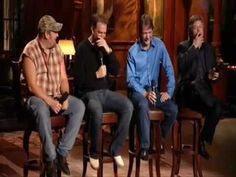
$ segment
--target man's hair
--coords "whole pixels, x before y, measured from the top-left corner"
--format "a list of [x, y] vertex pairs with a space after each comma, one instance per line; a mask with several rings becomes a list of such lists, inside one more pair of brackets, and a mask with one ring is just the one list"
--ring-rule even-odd
[[108, 20], [104, 15], [100, 14], [93, 14], [91, 20], [91, 27], [95, 28], [98, 22], [102, 23], [107, 25], [108, 24]]
[[144, 26], [147, 27], [151, 28], [152, 30], [154, 27], [153, 22], [151, 17], [149, 15], [145, 14], [144, 13], [141, 17], [140, 23], [139, 26], [139, 32], [141, 33]]
[[191, 40], [192, 38], [193, 40], [193, 31], [192, 33], [193, 24], [197, 21], [199, 21], [203, 22], [203, 18], [200, 16], [198, 15], [194, 15], [189, 18], [188, 27], [188, 34]]

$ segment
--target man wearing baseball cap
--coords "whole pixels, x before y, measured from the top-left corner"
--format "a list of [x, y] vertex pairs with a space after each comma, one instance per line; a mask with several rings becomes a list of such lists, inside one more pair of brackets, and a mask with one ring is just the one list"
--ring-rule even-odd
[[[79, 130], [84, 113], [85, 107], [82, 101], [70, 95], [67, 98], [64, 102], [57, 101], [69, 92], [69, 86], [64, 61], [64, 57], [62, 52], [56, 41], [59, 32], [62, 28], [63, 24], [56, 22], [54, 18], [48, 15], [44, 15], [39, 21], [38, 26], [38, 33], [37, 37], [28, 43], [23, 50], [21, 57], [23, 64], [23, 73], [27, 83], [29, 94], [27, 101], [27, 107], [33, 114], [36, 121], [36, 126], [44, 147], [44, 157], [47, 177], [57, 177], [56, 170], [58, 165], [65, 174], [69, 175], [70, 173], [66, 158], [74, 143]], [[51, 122], [50, 117], [52, 113], [55, 114], [67, 115], [68, 119], [63, 136], [61, 138], [56, 148], [52, 142], [51, 129]]]

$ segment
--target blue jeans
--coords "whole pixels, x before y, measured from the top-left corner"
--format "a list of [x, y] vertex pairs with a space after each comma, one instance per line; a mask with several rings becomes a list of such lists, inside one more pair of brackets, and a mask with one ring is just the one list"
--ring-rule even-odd
[[[138, 122], [137, 120], [139, 138], [140, 140], [140, 145], [141, 149], [149, 149], [150, 143], [150, 121], [149, 117], [150, 103], [143, 95], [137, 92], [132, 92], [131, 95], [131, 99], [134, 105], [135, 111], [137, 114]], [[166, 100], [168, 101], [162, 102], [160, 101], [160, 97], [157, 97], [157, 101], [155, 107], [163, 111], [165, 116], [164, 120], [161, 124], [161, 128], [162, 138], [165, 139], [176, 119], [178, 111], [177, 105], [171, 100]]]
[[118, 115], [119, 119], [114, 136], [110, 149], [111, 156], [115, 156], [119, 155], [121, 149], [124, 144], [126, 138], [128, 134], [129, 124], [130, 121], [132, 116], [133, 110], [133, 106], [130, 100], [126, 97], [116, 92], [111, 91], [107, 89], [101, 89], [103, 90], [98, 90], [89, 92], [87, 93], [83, 96], [83, 100], [86, 102], [88, 111], [89, 111], [90, 117], [89, 127], [90, 127], [91, 144], [90, 151], [90, 156], [94, 158], [98, 158], [99, 148], [98, 150], [99, 144], [99, 138], [98, 140], [99, 131], [102, 121], [102, 116], [103, 112], [110, 112], [108, 111], [114, 112]]
[[69, 150], [71, 150], [74, 143], [80, 127], [82, 119], [83, 119], [85, 108], [84, 103], [80, 100], [70, 95], [68, 98], [69, 104], [69, 108], [61, 113], [63, 115], [68, 115], [68, 120], [65, 129], [64, 133], [59, 141], [57, 148], [55, 148], [55, 147], [52, 140], [52, 135], [50, 115], [50, 109], [48, 105], [41, 99], [35, 96], [33, 96], [28, 99], [27, 106], [34, 116], [36, 120], [36, 128], [37, 128], [42, 142], [45, 150], [45, 155], [46, 161], [51, 161], [55, 159], [56, 157], [56, 152], [65, 157], [68, 155]]

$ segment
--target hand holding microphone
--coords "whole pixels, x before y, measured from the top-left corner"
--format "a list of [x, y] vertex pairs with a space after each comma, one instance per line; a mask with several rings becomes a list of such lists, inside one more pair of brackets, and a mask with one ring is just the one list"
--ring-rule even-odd
[[155, 107], [156, 103], [157, 95], [156, 97], [157, 87], [156, 83], [153, 79], [151, 82], [151, 87], [149, 91], [148, 90], [146, 98], [152, 103], [153, 107]]
[[101, 79], [99, 78], [104, 78], [107, 74], [107, 72], [106, 65], [101, 65], [97, 71], [96, 72], [96, 78]]

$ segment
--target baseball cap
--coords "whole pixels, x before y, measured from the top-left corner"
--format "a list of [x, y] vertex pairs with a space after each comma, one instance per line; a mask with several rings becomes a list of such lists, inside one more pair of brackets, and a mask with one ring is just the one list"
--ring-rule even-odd
[[38, 28], [39, 32], [43, 33], [44, 32], [48, 31], [59, 32], [62, 28], [63, 24], [61, 23], [56, 22], [56, 21], [52, 16], [48, 15], [43, 15], [45, 16], [42, 16], [38, 23]]

